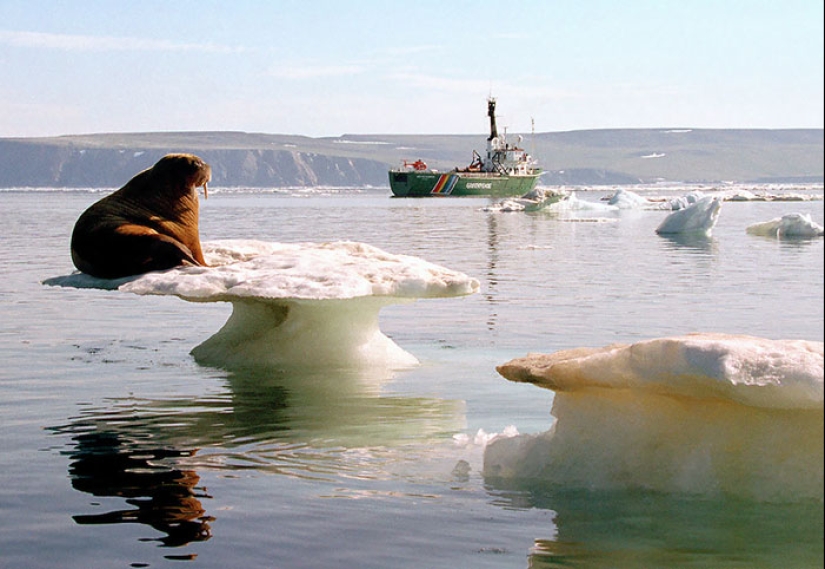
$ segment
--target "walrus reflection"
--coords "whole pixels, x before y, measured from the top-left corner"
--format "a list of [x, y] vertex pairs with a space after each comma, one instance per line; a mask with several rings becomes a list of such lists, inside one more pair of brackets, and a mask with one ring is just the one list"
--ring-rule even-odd
[[211, 178], [211, 167], [198, 157], [190, 154], [171, 154], [163, 157], [152, 167], [137, 174], [123, 187], [90, 206], [79, 218], [74, 227], [71, 242], [71, 257], [77, 269], [94, 277], [114, 279], [185, 265], [206, 266], [199, 237], [199, 206], [197, 188], [202, 186], [207, 197], [207, 183]]
[[210, 497], [197, 485], [200, 479], [195, 471], [179, 469], [163, 464], [174, 459], [193, 455], [195, 451], [183, 451], [166, 448], [145, 448], [141, 445], [133, 446], [114, 433], [92, 432], [74, 437], [77, 444], [71, 455], [70, 475], [74, 489], [97, 496], [124, 497], [133, 508], [96, 514], [74, 515], [75, 522], [82, 525], [136, 523], [148, 525], [165, 535], [157, 540], [165, 546], [176, 547], [199, 541], [204, 541], [212, 537], [209, 523], [215, 519], [206, 515], [200, 499]]

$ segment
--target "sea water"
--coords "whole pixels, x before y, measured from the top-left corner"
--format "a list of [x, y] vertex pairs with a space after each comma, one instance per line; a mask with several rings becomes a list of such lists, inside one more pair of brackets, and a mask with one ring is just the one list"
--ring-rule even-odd
[[[42, 281], [72, 272], [68, 246], [74, 220], [105, 191], [1, 191], [0, 372], [0, 567], [156, 567], [185, 562], [201, 567], [819, 567], [823, 564], [823, 506], [821, 500], [747, 500], [733, 496], [624, 490], [587, 490], [487, 479], [482, 474], [484, 446], [495, 432], [541, 433], [550, 429], [553, 392], [504, 380], [494, 367], [526, 354], [700, 332], [747, 334], [773, 339], [823, 340], [823, 238], [780, 239], [747, 234], [746, 227], [798, 212], [823, 225], [823, 201], [725, 202], [711, 236], [655, 234], [667, 211], [604, 208], [610, 190], [577, 192], [584, 205], [568, 211], [494, 212], [485, 198], [391, 200], [386, 190], [213, 190], [201, 209], [202, 240], [249, 239], [278, 242], [357, 241], [459, 270], [479, 280], [480, 292], [463, 298], [425, 299], [381, 309], [380, 330], [421, 363], [404, 370], [329, 368], [225, 368], [198, 364], [189, 352], [220, 329], [232, 311], [227, 303], [192, 304], [173, 297], [147, 297], [120, 292], [43, 286]], [[822, 186], [792, 191], [822, 194]]]

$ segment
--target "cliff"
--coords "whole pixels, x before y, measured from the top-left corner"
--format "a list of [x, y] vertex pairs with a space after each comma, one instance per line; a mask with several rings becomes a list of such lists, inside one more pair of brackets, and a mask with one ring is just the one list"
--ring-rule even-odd
[[[472, 150], [484, 151], [484, 135], [348, 135], [332, 138], [324, 138], [232, 132], [81, 134], [46, 138], [0, 138], [0, 187], [119, 187], [138, 172], [154, 164], [163, 155], [172, 152], [194, 152], [212, 165], [214, 187], [285, 187], [328, 186], [339, 187], [388, 186], [387, 170], [405, 160], [424, 159], [430, 166], [444, 170], [470, 163]], [[762, 129], [723, 130], [693, 129], [617, 129], [528, 134], [521, 143], [538, 159], [545, 172], [541, 184], [619, 184], [663, 182], [823, 182], [823, 129], [766, 130]]]

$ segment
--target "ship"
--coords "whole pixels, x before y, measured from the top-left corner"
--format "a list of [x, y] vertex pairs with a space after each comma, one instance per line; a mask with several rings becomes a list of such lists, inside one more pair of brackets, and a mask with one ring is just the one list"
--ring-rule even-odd
[[456, 168], [443, 172], [430, 168], [420, 159], [413, 162], [403, 161], [400, 167], [389, 170], [390, 189], [395, 197], [481, 196], [507, 197], [524, 195], [533, 190], [541, 174], [541, 170], [534, 159], [520, 145], [522, 139], [519, 135], [517, 145], [507, 142], [506, 133], [500, 136], [497, 129], [495, 113], [496, 101], [494, 97], [488, 97], [488, 114], [490, 121], [490, 134], [487, 140], [486, 156], [483, 157], [474, 149], [471, 164], [465, 168]]

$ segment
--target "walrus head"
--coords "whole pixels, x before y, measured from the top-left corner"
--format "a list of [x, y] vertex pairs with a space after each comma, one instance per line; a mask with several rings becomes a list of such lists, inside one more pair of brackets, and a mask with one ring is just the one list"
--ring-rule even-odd
[[168, 154], [162, 158], [150, 169], [155, 176], [168, 180], [174, 180], [181, 184], [181, 189], [189, 191], [202, 186], [204, 190], [204, 198], [208, 198], [207, 184], [211, 179], [211, 167], [199, 157], [191, 154]]

